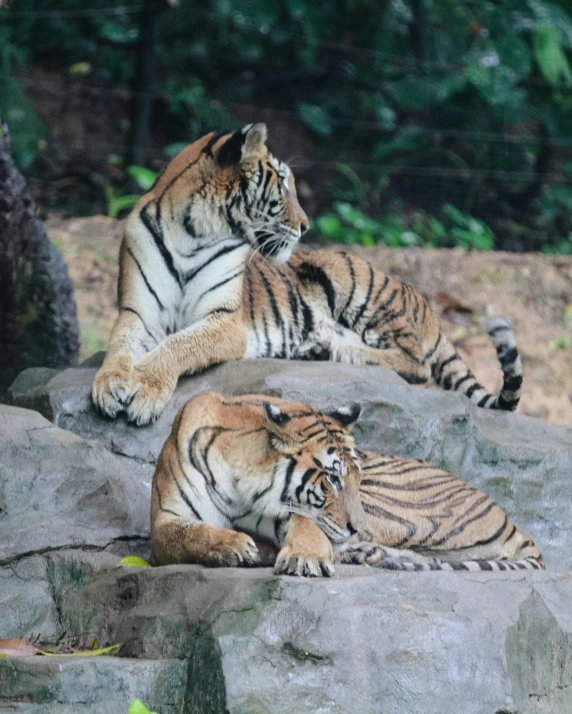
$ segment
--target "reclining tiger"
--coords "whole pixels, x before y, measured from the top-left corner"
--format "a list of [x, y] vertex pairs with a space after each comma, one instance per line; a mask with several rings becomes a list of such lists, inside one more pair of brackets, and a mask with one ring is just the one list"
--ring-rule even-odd
[[334, 575], [334, 560], [350, 563], [364, 563], [392, 570], [512, 570], [544, 568], [542, 556], [530, 538], [515, 527], [503, 510], [491, 499], [454, 476], [418, 461], [399, 459], [356, 450], [350, 432], [361, 411], [355, 404], [325, 413], [306, 405], [253, 394], [229, 399], [213, 392], [203, 392], [189, 401], [178, 413], [171, 432], [161, 452], [153, 479], [151, 513], [151, 554], [153, 564], [194, 563], [210, 566], [274, 565], [276, 572], [309, 576]]
[[118, 290], [119, 315], [113, 328], [105, 360], [93, 383], [93, 403], [109, 418], [125, 411], [127, 419], [141, 426], [155, 420], [166, 406], [180, 377], [229, 360], [260, 357], [301, 358], [317, 352], [339, 362], [388, 366], [410, 383], [424, 383], [432, 376], [441, 387], [460, 392], [481, 407], [514, 411], [521, 395], [522, 369], [510, 323], [499, 318], [488, 327], [505, 376], [499, 396], [490, 395], [477, 381], [441, 330], [437, 317], [419, 292], [375, 269], [362, 259], [330, 250], [292, 253], [293, 248], [310, 224], [298, 202], [292, 171], [268, 152], [266, 125], [257, 123], [230, 134], [208, 134], [183, 150], [159, 176], [154, 186], [141, 197], [127, 220], [121, 248]]

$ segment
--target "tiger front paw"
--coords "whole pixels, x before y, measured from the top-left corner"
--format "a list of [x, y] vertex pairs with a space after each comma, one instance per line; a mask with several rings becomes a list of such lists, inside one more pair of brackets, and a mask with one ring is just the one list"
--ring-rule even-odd
[[211, 551], [208, 555], [209, 564], [217, 566], [228, 567], [251, 566], [260, 564], [260, 558], [258, 549], [253, 539], [245, 533], [229, 530], [221, 530], [218, 535], [218, 541], [213, 547]]
[[133, 393], [131, 384], [133, 368], [133, 362], [129, 359], [125, 358], [112, 367], [107, 367], [103, 365], [96, 375], [92, 387], [92, 400], [98, 411], [113, 419], [129, 405]]
[[287, 574], [299, 576], [314, 577], [318, 577], [325, 576], [330, 577], [335, 574], [334, 567], [334, 553], [330, 542], [327, 541], [328, 547], [323, 546], [318, 548], [310, 546], [311, 544], [300, 544], [293, 546], [287, 543], [278, 554], [274, 568], [274, 572], [278, 574]]
[[162, 413], [174, 392], [178, 379], [172, 377], [151, 362], [149, 364], [141, 363], [134, 367], [132, 379], [130, 384], [132, 395], [126, 409], [127, 419], [139, 426], [146, 425], [156, 420]]

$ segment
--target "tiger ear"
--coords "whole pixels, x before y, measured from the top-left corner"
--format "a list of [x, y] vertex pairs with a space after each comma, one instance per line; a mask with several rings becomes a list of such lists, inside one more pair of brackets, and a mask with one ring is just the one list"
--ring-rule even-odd
[[339, 408], [326, 413], [326, 415], [332, 419], [349, 432], [359, 417], [361, 410], [361, 405], [357, 403], [353, 403]]
[[266, 424], [266, 428], [272, 435], [271, 442], [274, 448], [280, 451], [287, 450], [292, 443], [292, 439], [285, 428], [291, 420], [291, 417], [284, 412], [277, 406], [264, 401], [263, 408]]
[[267, 421], [272, 428], [282, 428], [291, 421], [291, 417], [284, 412], [277, 406], [268, 402], [263, 402], [263, 410]]
[[262, 123], [258, 123], [245, 126], [242, 131], [244, 135], [244, 144], [242, 150], [242, 161], [254, 158], [258, 158], [264, 154], [266, 150], [266, 143], [268, 134], [266, 124]]
[[218, 151], [216, 159], [219, 166], [224, 167], [236, 166], [242, 162], [252, 159], [262, 157], [266, 150], [267, 128], [265, 124], [261, 123], [247, 125], [241, 130], [233, 132], [228, 139], [221, 147]]

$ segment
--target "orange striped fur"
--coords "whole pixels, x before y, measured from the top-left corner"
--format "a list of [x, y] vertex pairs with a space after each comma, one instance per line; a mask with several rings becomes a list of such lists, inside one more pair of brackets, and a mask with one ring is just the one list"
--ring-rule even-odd
[[439, 327], [439, 320], [417, 290], [388, 276], [359, 258], [327, 249], [291, 255], [294, 246], [308, 226], [308, 220], [298, 202], [292, 171], [266, 149], [266, 126], [257, 123], [235, 133], [207, 135], [184, 150], [168, 166], [152, 188], [139, 201], [127, 221], [121, 249], [118, 293], [120, 314], [113, 328], [105, 361], [94, 380], [92, 395], [95, 406], [111, 419], [121, 412], [139, 426], [159, 417], [176, 387], [179, 377], [225, 361], [247, 357], [322, 358], [353, 364], [372, 364], [390, 367], [412, 384], [426, 382], [431, 376], [445, 389], [459, 391], [480, 407], [515, 410], [520, 396], [522, 370], [512, 329], [507, 322], [499, 318], [488, 327], [505, 376], [500, 395], [493, 396], [480, 386]]

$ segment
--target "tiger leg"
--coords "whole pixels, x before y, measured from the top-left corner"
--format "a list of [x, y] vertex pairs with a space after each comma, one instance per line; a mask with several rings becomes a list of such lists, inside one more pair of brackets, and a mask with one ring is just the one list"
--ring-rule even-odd
[[193, 523], [174, 517], [167, 519], [162, 519], [154, 526], [152, 538], [151, 561], [153, 565], [162, 565], [182, 563], [197, 564], [214, 567], [221, 566], [232, 567], [254, 565], [259, 563], [258, 550], [252, 538], [246, 534], [229, 529], [220, 529], [201, 522]]
[[417, 362], [399, 348], [379, 349], [365, 346], [361, 347], [352, 345], [342, 345], [335, 347], [332, 351], [332, 361], [355, 365], [376, 365], [388, 367], [392, 369], [409, 383], [414, 384], [421, 384], [427, 382], [431, 373], [427, 364]]
[[151, 334], [138, 313], [126, 308], [120, 308], [120, 313], [114, 326], [105, 358], [103, 364], [96, 375], [92, 387], [92, 399], [96, 407], [103, 413], [112, 418], [125, 409], [129, 403], [132, 393], [130, 386], [134, 366], [138, 360], [157, 344], [157, 340]]
[[282, 573], [300, 576], [312, 576], [319, 577], [323, 575], [334, 576], [334, 552], [331, 542], [321, 529], [314, 523], [306, 518], [297, 514], [292, 514], [284, 544], [277, 557], [274, 569], [276, 573]]
[[373, 567], [379, 567], [385, 569], [415, 569], [415, 564], [426, 566], [439, 561], [435, 558], [427, 557], [409, 549], [400, 549], [379, 545], [370, 541], [356, 540], [351, 539], [342, 557], [342, 562], [352, 564], [366, 564]]
[[132, 386], [132, 399], [126, 410], [128, 419], [139, 425], [147, 424], [157, 418], [164, 409], [175, 389], [179, 376], [185, 373], [192, 373], [210, 366], [246, 356], [247, 332], [235, 315], [215, 312], [181, 331], [170, 335], [136, 364], [133, 370]]

